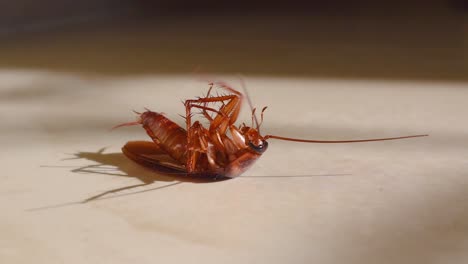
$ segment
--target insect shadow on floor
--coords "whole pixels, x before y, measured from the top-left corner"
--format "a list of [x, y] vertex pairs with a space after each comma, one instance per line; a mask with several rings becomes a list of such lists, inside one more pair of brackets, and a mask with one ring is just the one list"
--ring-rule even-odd
[[[103, 153], [107, 149], [104, 147], [95, 152], [78, 152], [70, 154], [72, 157], [62, 159], [62, 161], [82, 159], [93, 162], [93, 164], [81, 166], [74, 166], [60, 165], [56, 166], [44, 165], [40, 167], [47, 168], [71, 168], [71, 173], [92, 174], [97, 174], [120, 177], [130, 177], [138, 179], [142, 183], [117, 188], [102, 192], [82, 200], [78, 201], [64, 203], [27, 209], [26, 211], [35, 211], [62, 207], [72, 205], [82, 204], [94, 201], [109, 199], [141, 193], [164, 189], [183, 183], [214, 183], [228, 179], [230, 178], [220, 178], [216, 179], [188, 176], [179, 172], [174, 173], [170, 171], [162, 172], [158, 172], [142, 167], [130, 160], [123, 154], [119, 152], [111, 153]], [[124, 191], [150, 185], [158, 182], [164, 182], [169, 183], [164, 185], [132, 192], [124, 192]], [[116, 194], [111, 196], [106, 196], [110, 194]]]
[[221, 178], [215, 179], [198, 176], [187, 175], [177, 172], [169, 170], [156, 172], [156, 171], [147, 169], [136, 164], [130, 160], [123, 154], [119, 152], [113, 153], [104, 153], [106, 148], [102, 148], [96, 152], [79, 152], [72, 154], [74, 157], [68, 158], [63, 160], [84, 159], [97, 163], [71, 169], [71, 172], [76, 173], [87, 173], [98, 174], [121, 177], [131, 177], [136, 178], [143, 183], [118, 188], [103, 192], [99, 194], [86, 199], [83, 202], [87, 202], [99, 199], [103, 199], [103, 196], [113, 193], [117, 193], [126, 190], [146, 186], [158, 182], [176, 182], [173, 183], [146, 190], [118, 195], [112, 197], [127, 195], [144, 192], [152, 190], [167, 188], [184, 182], [197, 183], [214, 183], [230, 179], [228, 178]]
[[[115, 193], [126, 190], [146, 186], [158, 182], [176, 182], [174, 183], [146, 190], [118, 195], [112, 197], [134, 194], [173, 186], [184, 182], [191, 183], [214, 183], [227, 180], [232, 178], [219, 178], [215, 179], [206, 177], [182, 174], [177, 171], [163, 171], [157, 172], [140, 166], [129, 159], [123, 154], [119, 152], [113, 153], [104, 153], [105, 148], [102, 148], [96, 152], [78, 152], [71, 155], [75, 156], [64, 160], [79, 159], [84, 159], [98, 163], [72, 169], [71, 172], [76, 173], [90, 173], [114, 176], [123, 177], [133, 177], [138, 179], [143, 183], [110, 190], [86, 199], [87, 202], [98, 199], [103, 199], [102, 197], [108, 194]], [[266, 175], [262, 176], [250, 175], [244, 175], [236, 179], [255, 178], [300, 178], [338, 176], [348, 176], [352, 174], [321, 174], [317, 175], [311, 174], [306, 175]]]
[[[72, 154], [72, 157], [62, 159], [62, 161], [77, 160], [81, 159], [93, 162], [92, 164], [81, 166], [72, 166], [62, 165], [56, 166], [44, 165], [40, 167], [49, 168], [71, 168], [70, 172], [81, 174], [98, 174], [119, 177], [129, 177], [138, 179], [141, 183], [108, 190], [79, 201], [58, 204], [29, 209], [26, 211], [34, 211], [55, 208], [77, 204], [82, 204], [94, 201], [109, 199], [169, 188], [182, 183], [214, 183], [227, 180], [232, 178], [218, 178], [216, 179], [198, 176], [184, 174], [179, 171], [162, 171], [158, 172], [141, 166], [128, 159], [122, 152], [105, 153], [106, 147], [104, 147], [95, 152], [84, 152], [80, 151]], [[244, 175], [236, 179], [274, 178], [308, 178], [336, 176], [348, 176], [352, 174], [309, 174], [305, 175], [266, 175], [262, 176], [254, 175]], [[124, 192], [127, 190], [148, 186], [160, 182], [169, 183], [164, 185], [132, 192]], [[115, 195], [107, 196], [111, 194]]]

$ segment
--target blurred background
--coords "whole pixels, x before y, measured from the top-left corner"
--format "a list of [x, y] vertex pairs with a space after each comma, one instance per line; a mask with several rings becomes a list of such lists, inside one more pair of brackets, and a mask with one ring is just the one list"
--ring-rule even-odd
[[461, 0], [406, 1], [402, 3], [393, 1], [310, 1], [306, 3], [295, 0], [277, 3], [261, 1], [225, 1], [203, 0], [194, 1], [104, 0], [52, 0], [36, 1], [28, 0], [4, 1], [0, 1], [0, 68], [46, 70], [110, 75], [145, 74], [180, 74], [198, 72], [229, 74], [331, 78], [345, 78], [464, 81], [468, 80], [468, 4]]

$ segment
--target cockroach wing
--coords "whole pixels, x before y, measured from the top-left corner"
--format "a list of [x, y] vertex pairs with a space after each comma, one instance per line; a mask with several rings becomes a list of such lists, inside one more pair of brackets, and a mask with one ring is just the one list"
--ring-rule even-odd
[[130, 141], [125, 144], [122, 149], [123, 154], [136, 163], [144, 167], [164, 175], [170, 175], [183, 181], [198, 182], [209, 182], [229, 179], [229, 178], [219, 175], [207, 172], [208, 173], [187, 173], [185, 166], [172, 158], [154, 142], [146, 141]]
[[184, 166], [180, 164], [169, 156], [169, 155], [162, 150], [158, 145], [153, 142], [147, 141], [130, 141], [125, 144], [122, 149], [123, 154], [127, 156], [127, 157], [140, 165], [155, 171], [167, 174], [173, 174], [171, 173], [182, 174], [186, 173]]

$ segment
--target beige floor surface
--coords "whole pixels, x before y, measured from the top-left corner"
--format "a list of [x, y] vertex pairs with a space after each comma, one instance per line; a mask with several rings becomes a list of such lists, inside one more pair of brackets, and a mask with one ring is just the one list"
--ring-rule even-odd
[[[0, 74], [2, 98], [9, 98], [1, 103], [2, 129], [1, 220], [0, 255], [4, 263], [84, 263], [124, 263], [135, 261], [140, 263], [217, 262], [234, 263], [259, 261], [263, 263], [332, 263], [391, 262], [461, 263], [466, 256], [468, 227], [466, 142], [464, 138], [468, 130], [463, 120], [468, 110], [465, 101], [468, 91], [457, 84], [390, 83], [296, 79], [246, 78], [255, 104], [271, 107], [266, 114], [264, 131], [282, 135], [323, 139], [393, 136], [418, 133], [430, 133], [431, 137], [390, 142], [332, 145], [317, 145], [270, 141], [270, 148], [256, 165], [241, 178], [211, 184], [180, 183], [153, 175], [128, 161], [118, 150], [127, 140], [147, 138], [141, 128], [134, 127], [108, 132], [111, 125], [135, 118], [130, 110], [146, 107], [166, 113], [180, 122], [183, 109], [180, 99], [202, 94], [206, 85], [184, 76], [152, 76], [133, 78], [88, 79], [82, 76], [37, 72], [4, 72]], [[82, 204], [83, 200], [110, 190], [153, 181], [153, 184], [103, 196], [97, 200]], [[169, 93], [167, 87], [180, 87]], [[245, 112], [241, 119], [248, 119]]]

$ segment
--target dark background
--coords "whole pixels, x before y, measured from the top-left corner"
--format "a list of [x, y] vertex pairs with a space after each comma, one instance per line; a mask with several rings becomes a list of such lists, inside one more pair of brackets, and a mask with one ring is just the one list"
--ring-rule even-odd
[[468, 23], [468, 5], [462, 0], [442, 1], [406, 1], [402, 2], [352, 1], [286, 1], [275, 3], [268, 1], [172, 1], [48, 0], [38, 0], [0, 1], [0, 68], [40, 69], [116, 75], [129, 74], [178, 73], [190, 73], [194, 71], [235, 74], [340, 78], [409, 79], [464, 81], [468, 79], [467, 69]]

